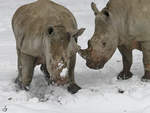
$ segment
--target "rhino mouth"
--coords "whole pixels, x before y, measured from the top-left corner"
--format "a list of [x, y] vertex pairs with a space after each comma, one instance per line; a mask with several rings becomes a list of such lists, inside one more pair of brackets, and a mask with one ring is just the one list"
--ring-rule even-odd
[[68, 77], [69, 69], [68, 71], [67, 63], [63, 61], [59, 61], [59, 63], [54, 64], [48, 69], [50, 69], [49, 73], [49, 77], [47, 77], [49, 85], [50, 84], [60, 86], [60, 85], [64, 85], [69, 83], [69, 75]]
[[87, 67], [89, 67], [89, 68], [97, 70], [103, 68], [104, 66], [104, 62], [103, 64], [101, 63], [96, 63], [89, 61], [86, 62]]
[[61, 86], [65, 85], [69, 83], [69, 78], [67, 77], [63, 78], [59, 77], [60, 78], [54, 78], [52, 75], [48, 80], [48, 84], [54, 85]]
[[106, 62], [107, 62], [106, 58], [105, 58], [101, 59], [102, 60], [95, 62], [97, 61], [91, 61], [93, 60], [86, 59], [86, 64], [88, 68], [89, 66], [89, 68], [97, 70], [103, 68]]
[[54, 80], [53, 83], [58, 86], [62, 86], [68, 84], [69, 83], [68, 78], [59, 78], [61, 79]]

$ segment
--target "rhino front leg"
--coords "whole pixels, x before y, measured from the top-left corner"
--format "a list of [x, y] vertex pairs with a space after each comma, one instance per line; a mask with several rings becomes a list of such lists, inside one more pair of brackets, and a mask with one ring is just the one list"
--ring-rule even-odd
[[15, 83], [20, 84], [20, 83], [22, 76], [22, 72], [21, 74], [22, 70], [22, 67], [20, 58], [21, 54], [20, 50], [18, 48], [17, 50], [17, 54], [18, 58], [17, 61], [18, 75], [15, 81]]
[[145, 82], [146, 82], [150, 81], [150, 42], [144, 42], [142, 45], [143, 56], [143, 60], [144, 68], [145, 73], [141, 80]]
[[81, 88], [81, 87], [76, 84], [74, 77], [74, 71], [76, 60], [76, 55], [72, 56], [70, 61], [69, 68], [69, 73], [68, 71], [69, 78], [69, 82], [68, 91], [73, 94], [77, 93]]
[[130, 70], [132, 63], [132, 50], [127, 49], [125, 46], [119, 46], [118, 48], [122, 56], [123, 62], [123, 69], [119, 74], [117, 77], [118, 80], [125, 80], [131, 78], [133, 74], [130, 72]]
[[16, 80], [16, 82], [19, 86], [21, 89], [26, 90], [28, 91], [29, 89], [30, 84], [32, 80], [34, 68], [35, 67], [35, 63], [36, 59], [33, 57], [20, 52], [18, 58], [18, 68], [19, 74]]

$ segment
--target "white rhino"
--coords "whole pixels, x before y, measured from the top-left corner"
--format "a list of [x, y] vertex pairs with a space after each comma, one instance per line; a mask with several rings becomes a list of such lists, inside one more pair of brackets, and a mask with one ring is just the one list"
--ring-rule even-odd
[[132, 63], [132, 50], [135, 49], [141, 50], [143, 53], [143, 60], [145, 72], [144, 76], [141, 79], [145, 81], [150, 80], [150, 0], [111, 0], [107, 3], [106, 7], [99, 11], [95, 3], [91, 3], [92, 10], [94, 11], [95, 17], [95, 31], [92, 37], [88, 42], [88, 48], [84, 50], [80, 50], [79, 52], [82, 57], [87, 60], [87, 66], [93, 69], [98, 69], [103, 68], [104, 64], [110, 59], [116, 50], [116, 48], [118, 48], [122, 56], [123, 60], [123, 69], [120, 73], [117, 78], [120, 79], [128, 79], [132, 76], [132, 72], [131, 74], [130, 70]]
[[[34, 69], [36, 65], [42, 64], [41, 69], [45, 74], [48, 80], [48, 81], [57, 83], [58, 85], [69, 84], [68, 89], [71, 93], [75, 93], [81, 88], [75, 83], [74, 76], [74, 71], [76, 59], [76, 53], [78, 48], [76, 45], [77, 37], [83, 33], [85, 29], [83, 28], [78, 30], [76, 21], [74, 17], [70, 11], [64, 7], [53, 2], [49, 0], [39, 0], [34, 2], [20, 7], [15, 13], [12, 20], [12, 26], [16, 41], [16, 45], [18, 58], [18, 71], [19, 73], [16, 81], [22, 89], [29, 90], [29, 86], [32, 80]], [[63, 76], [61, 75], [63, 72]], [[65, 74], [64, 72], [65, 69]]]

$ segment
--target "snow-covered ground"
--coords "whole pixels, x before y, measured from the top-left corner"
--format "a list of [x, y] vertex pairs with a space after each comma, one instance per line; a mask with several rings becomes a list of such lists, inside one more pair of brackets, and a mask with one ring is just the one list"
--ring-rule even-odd
[[[85, 62], [82, 58], [78, 56], [75, 74], [76, 82], [83, 88], [79, 92], [74, 95], [70, 95], [64, 87], [47, 86], [46, 82], [42, 73], [40, 72], [39, 67], [36, 68], [31, 86], [31, 90], [28, 92], [17, 90], [14, 83], [14, 80], [17, 75], [17, 60], [15, 46], [15, 42], [11, 27], [11, 19], [13, 14], [18, 7], [26, 3], [31, 2], [35, 0], [0, 0], [0, 113], [6, 112], [7, 113], [150, 113], [150, 83], [144, 83], [139, 80], [143, 74], [142, 53], [136, 50], [134, 52], [134, 63], [132, 69], [133, 74], [134, 72], [134, 77], [129, 80], [124, 81], [120, 81], [116, 80], [117, 74], [121, 71], [122, 67], [121, 55], [117, 50], [114, 55], [110, 61], [105, 65], [104, 69], [96, 71], [88, 69], [85, 64]], [[79, 28], [84, 27], [86, 28], [86, 32], [79, 38], [79, 43], [83, 49], [87, 47], [86, 43], [88, 39], [92, 36], [94, 29], [94, 15], [90, 7], [90, 4], [93, 0], [54, 0], [57, 2], [65, 6], [72, 11], [76, 18], [79, 26]], [[100, 9], [104, 7], [108, 0], [94, 0], [95, 1]]]

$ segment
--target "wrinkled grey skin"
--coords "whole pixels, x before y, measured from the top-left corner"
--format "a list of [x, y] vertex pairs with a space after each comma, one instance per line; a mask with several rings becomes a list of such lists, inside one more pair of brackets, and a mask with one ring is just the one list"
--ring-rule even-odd
[[132, 77], [132, 72], [131, 74], [130, 70], [132, 63], [132, 50], [135, 49], [141, 50], [143, 53], [143, 60], [145, 72], [145, 74], [142, 78], [142, 80], [146, 80], [146, 81], [150, 79], [150, 1], [148, 0], [110, 0], [102, 11], [99, 11], [95, 3], [91, 3], [92, 10], [94, 11], [95, 17], [95, 31], [92, 37], [88, 42], [88, 48], [84, 50], [80, 50], [79, 52], [81, 56], [85, 59], [86, 59], [86, 63], [88, 67], [94, 69], [98, 69], [103, 68], [105, 64], [112, 56], [118, 47], [123, 59], [123, 69], [119, 75], [118, 74], [118, 79], [127, 79], [131, 77]]
[[[36, 65], [42, 64], [41, 69], [43, 71], [47, 78], [49, 82], [54, 82], [59, 85], [63, 85], [69, 83], [69, 85], [68, 90], [72, 93], [78, 92], [77, 91], [81, 88], [75, 83], [74, 78], [74, 71], [76, 59], [76, 53], [78, 49], [78, 46], [76, 45], [77, 37], [81, 35], [84, 31], [85, 29], [81, 28], [83, 29], [78, 30], [76, 21], [74, 17], [70, 11], [64, 7], [53, 2], [48, 0], [38, 0], [38, 1], [25, 5], [19, 8], [15, 13], [12, 20], [12, 25], [16, 41], [16, 45], [18, 58], [18, 71], [19, 73], [17, 78], [16, 81], [22, 89], [24, 89], [28, 90], [28, 86], [29, 86], [32, 80], [34, 69]], [[67, 68], [68, 70], [66, 73], [65, 77], [61, 77], [60, 75], [63, 70], [63, 69]]]

